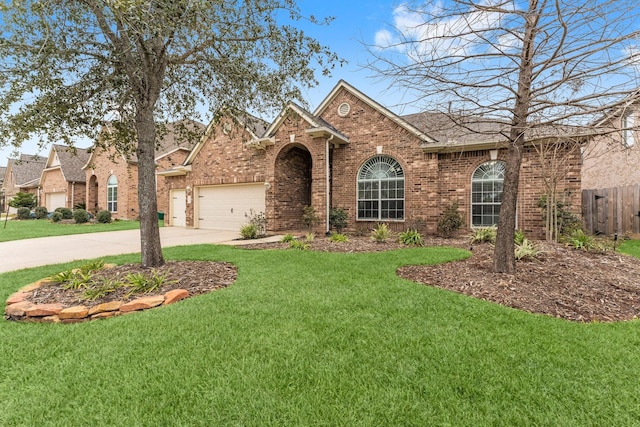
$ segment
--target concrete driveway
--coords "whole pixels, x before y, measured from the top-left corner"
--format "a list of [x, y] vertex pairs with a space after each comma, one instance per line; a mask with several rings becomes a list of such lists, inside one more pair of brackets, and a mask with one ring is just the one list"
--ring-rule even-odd
[[[100, 257], [105, 256], [140, 252], [140, 230], [126, 230], [121, 231], [81, 234], [65, 236], [47, 237], [5, 242], [0, 243], [0, 273], [31, 267]], [[236, 239], [240, 237], [239, 232], [230, 231], [189, 229], [178, 227], [161, 227], [160, 231], [162, 246], [165, 247], [205, 243], [228, 244], [240, 244]]]

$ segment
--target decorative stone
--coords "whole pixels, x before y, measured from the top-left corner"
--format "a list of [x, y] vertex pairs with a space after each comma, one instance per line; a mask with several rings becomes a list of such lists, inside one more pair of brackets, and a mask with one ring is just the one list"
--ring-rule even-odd
[[81, 305], [77, 306], [62, 309], [57, 316], [61, 319], [82, 319], [88, 317], [88, 307]]
[[168, 291], [168, 292], [164, 294], [165, 299], [163, 303], [163, 305], [168, 305], [186, 298], [189, 296], [189, 292], [187, 290], [181, 289], [176, 289], [174, 290]]
[[31, 296], [31, 292], [17, 292], [11, 295], [10, 295], [6, 302], [7, 305], [11, 305], [17, 303], [25, 301], [27, 298]]
[[101, 313], [106, 312], [110, 312], [119, 310], [122, 305], [122, 301], [111, 301], [113, 302], [102, 303], [90, 308], [88, 311], [88, 315], [91, 316]]
[[13, 304], [5, 306], [5, 315], [12, 317], [22, 317], [26, 315], [26, 310], [32, 308], [33, 304], [27, 301], [24, 301]]
[[113, 317], [119, 312], [115, 311], [106, 311], [104, 312], [100, 312], [93, 315], [91, 315], [91, 319], [101, 319]]
[[64, 307], [60, 304], [54, 303], [56, 304], [39, 304], [33, 305], [29, 308], [25, 310], [26, 316], [31, 317], [43, 317], [47, 316], [58, 315]]
[[59, 317], [55, 315], [51, 316], [46, 316], [41, 318], [40, 320], [41, 322], [50, 323], [60, 323], [61, 321]]
[[143, 310], [151, 308], [156, 307], [164, 302], [165, 297], [162, 294], [157, 296], [152, 296], [139, 298], [124, 304], [120, 307], [120, 311], [124, 313], [140, 310]]

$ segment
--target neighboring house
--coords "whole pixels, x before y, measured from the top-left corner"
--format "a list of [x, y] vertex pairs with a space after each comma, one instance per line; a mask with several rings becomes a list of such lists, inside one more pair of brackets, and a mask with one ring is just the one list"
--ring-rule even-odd
[[631, 103], [612, 112], [595, 124], [595, 129], [600, 135], [593, 137], [583, 150], [582, 187], [582, 214], [586, 230], [595, 234], [640, 233], [640, 133], [638, 129], [640, 122], [640, 106]]
[[[92, 149], [88, 160], [82, 168], [86, 177], [86, 198], [87, 210], [94, 214], [101, 210], [107, 210], [111, 212], [114, 219], [127, 219], [134, 220], [139, 218], [138, 193], [138, 162], [135, 154], [123, 154], [111, 146], [105, 148], [100, 144], [96, 144]], [[187, 134], [181, 137], [183, 128], [189, 133], [201, 135], [204, 129], [204, 125], [193, 121], [186, 121], [179, 124], [168, 125], [165, 133], [161, 136], [156, 148], [156, 160], [158, 167], [165, 168], [181, 164], [190, 152], [194, 144]], [[168, 199], [166, 186], [163, 177], [157, 177], [157, 188], [158, 211], [163, 212], [168, 209]]]
[[[495, 124], [487, 122], [460, 126], [442, 126], [442, 114], [417, 114], [400, 117], [341, 80], [312, 114], [291, 102], [264, 132], [242, 120], [231, 120], [227, 117], [210, 125], [204, 137], [181, 166], [159, 171], [159, 175], [166, 177], [170, 192], [179, 197], [170, 199], [170, 212], [180, 212], [185, 205], [185, 219], [177, 215], [176, 226], [184, 222], [187, 227], [238, 230], [247, 220], [246, 215], [252, 210], [266, 213], [268, 231], [273, 232], [304, 229], [302, 214], [305, 206], [313, 206], [320, 219], [316, 232], [328, 231], [329, 208], [344, 208], [348, 214], [349, 230], [368, 230], [383, 221], [396, 231], [412, 227], [428, 233], [436, 233], [438, 219], [448, 205], [457, 202], [467, 227], [496, 225], [500, 207], [506, 153], [504, 139], [496, 137]], [[525, 151], [521, 172], [517, 219], [519, 228], [539, 236], [543, 234], [543, 216], [538, 204], [543, 192], [540, 156], [531, 145]], [[560, 190], [576, 193], [580, 190], [580, 152], [568, 150]], [[563, 135], [541, 135], [532, 138], [556, 140]], [[485, 133], [480, 135], [466, 131], [475, 126]]]
[[19, 159], [8, 159], [3, 182], [5, 204], [8, 203], [17, 192], [30, 193], [36, 195], [38, 205], [41, 203], [39, 190], [41, 174], [46, 164], [46, 158], [36, 155], [22, 154]]
[[71, 209], [78, 205], [84, 205], [86, 201], [86, 177], [83, 168], [89, 158], [89, 154], [86, 149], [78, 148], [72, 148], [64, 145], [54, 144], [51, 149], [44, 169], [41, 174], [40, 181], [40, 204], [46, 207], [49, 213], [60, 207], [65, 207]]

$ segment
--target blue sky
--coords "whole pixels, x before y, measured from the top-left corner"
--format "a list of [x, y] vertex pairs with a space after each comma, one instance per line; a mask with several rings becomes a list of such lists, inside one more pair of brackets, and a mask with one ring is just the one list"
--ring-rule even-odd
[[[313, 111], [341, 78], [381, 103], [399, 113], [410, 113], [406, 108], [395, 108], [399, 98], [395, 92], [385, 90], [389, 84], [376, 82], [370, 71], [361, 68], [368, 58], [368, 53], [362, 43], [373, 43], [376, 32], [382, 29], [393, 20], [394, 0], [372, 1], [344, 1], [328, 0], [320, 2], [313, 0], [303, 0], [298, 3], [304, 14], [320, 17], [333, 16], [335, 20], [328, 26], [302, 25], [302, 28], [322, 44], [327, 45], [342, 58], [348, 61], [346, 65], [336, 69], [330, 78], [319, 76], [320, 85], [306, 92], [306, 98], [310, 105], [310, 110]], [[28, 142], [21, 147], [20, 153], [48, 155], [49, 144], [45, 150], [39, 151], [35, 142]], [[0, 147], [0, 166], [6, 166], [8, 157], [12, 157], [13, 147]], [[88, 147], [91, 143], [86, 141], [76, 144], [80, 147]]]

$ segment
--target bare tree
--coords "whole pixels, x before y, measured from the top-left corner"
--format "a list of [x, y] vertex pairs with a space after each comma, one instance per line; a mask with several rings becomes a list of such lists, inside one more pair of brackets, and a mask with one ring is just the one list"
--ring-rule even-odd
[[639, 7], [636, 1], [608, 0], [597, 2], [577, 2], [573, 0], [530, 0], [523, 2], [508, 0], [446, 0], [442, 2], [429, 1], [420, 5], [404, 4], [395, 9], [395, 25], [377, 34], [376, 43], [369, 49], [376, 58], [368, 66], [416, 98], [406, 102], [421, 103], [426, 109], [450, 112], [451, 124], [462, 125], [459, 118], [473, 116], [478, 120], [501, 122], [496, 138], [506, 140], [507, 162], [494, 261], [495, 272], [515, 273], [514, 236], [519, 175], [524, 148], [531, 138], [541, 134], [579, 133], [584, 134], [602, 132], [590, 125], [598, 116], [607, 115], [637, 94], [638, 24]]
[[294, 0], [248, 0], [244, 1], [140, 0], [120, 1], [110, 0], [29, 1], [3, 2], [0, 6], [0, 58], [0, 143], [18, 146], [27, 139], [60, 140], [72, 144], [80, 137], [97, 138], [101, 126], [108, 120], [113, 132], [110, 142], [123, 151], [135, 152], [138, 159], [139, 202], [142, 262], [146, 268], [163, 264], [157, 217], [154, 156], [157, 138], [157, 125], [186, 118], [197, 119], [199, 107], [215, 112], [222, 106], [238, 111], [269, 112], [279, 109], [289, 100], [303, 100], [298, 86], [314, 86], [316, 72], [328, 73], [337, 60], [333, 53], [295, 27], [296, 22], [307, 20], [318, 23], [315, 18], [302, 16]]

